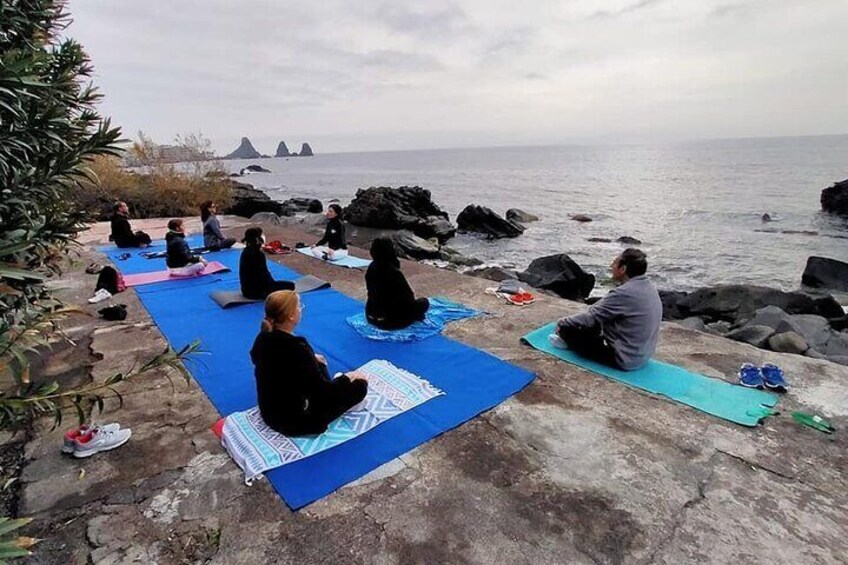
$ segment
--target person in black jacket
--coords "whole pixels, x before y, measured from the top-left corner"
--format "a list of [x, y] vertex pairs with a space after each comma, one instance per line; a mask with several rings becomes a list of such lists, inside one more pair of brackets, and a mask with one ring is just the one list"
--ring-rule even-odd
[[326, 260], [333, 261], [342, 259], [348, 256], [346, 240], [345, 229], [341, 219], [342, 209], [339, 204], [331, 204], [328, 208], [326, 214], [328, 221], [324, 235], [315, 245], [312, 249], [313, 256]]
[[179, 219], [173, 219], [168, 222], [168, 227], [169, 231], [166, 235], [166, 263], [171, 275], [178, 276], [192, 276], [202, 271], [207, 262], [200, 256], [192, 254], [190, 249], [185, 239], [185, 229], [183, 220]]
[[133, 232], [128, 217], [128, 205], [124, 202], [120, 201], [115, 204], [114, 211], [111, 221], [111, 232], [110, 239], [120, 248], [135, 248], [139, 247], [143, 248], [149, 246], [152, 240], [150, 236], [142, 231]]
[[265, 299], [270, 293], [281, 290], [294, 290], [295, 286], [292, 281], [275, 281], [269, 270], [266, 258], [261, 248], [264, 243], [263, 229], [253, 226], [245, 231], [243, 242], [246, 246], [240, 257], [239, 270], [240, 287], [242, 295], [251, 299]]
[[394, 243], [389, 238], [377, 238], [372, 243], [370, 252], [373, 260], [366, 272], [367, 299], [366, 306], [366, 318], [370, 324], [382, 329], [391, 330], [404, 328], [417, 321], [423, 320], [429, 307], [428, 298], [416, 298], [401, 270]]
[[325, 431], [331, 422], [364, 399], [367, 393], [368, 383], [364, 375], [353, 372], [330, 379], [326, 359], [315, 352], [305, 338], [292, 334], [300, 319], [302, 310], [299, 296], [294, 291], [278, 291], [269, 295], [265, 304], [265, 318], [250, 353], [254, 365], [259, 409], [263, 420], [274, 430], [285, 435], [296, 436], [319, 434]]

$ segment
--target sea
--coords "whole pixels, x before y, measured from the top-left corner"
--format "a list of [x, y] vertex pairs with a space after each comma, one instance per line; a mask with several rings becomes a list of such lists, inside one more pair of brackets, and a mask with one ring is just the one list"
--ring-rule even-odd
[[[807, 257], [814, 255], [848, 261], [848, 220], [821, 212], [820, 190], [848, 177], [848, 135], [827, 136], [741, 139], [641, 145], [577, 145], [336, 153], [302, 157], [223, 161], [232, 172], [254, 162], [273, 172], [249, 174], [242, 179], [276, 198], [311, 197], [348, 203], [359, 189], [374, 186], [420, 186], [431, 191], [433, 201], [450, 215], [451, 222], [468, 203], [486, 206], [500, 214], [516, 207], [540, 217], [515, 239], [488, 240], [472, 235], [458, 235], [448, 245], [489, 264], [524, 269], [534, 258], [564, 252], [599, 279], [599, 290], [609, 286], [609, 264], [625, 246], [614, 241], [621, 236], [637, 237], [648, 256], [650, 276], [661, 289], [684, 290], [715, 284], [757, 284], [790, 290], [799, 288]], [[586, 214], [594, 220], [583, 224], [569, 218], [576, 214]], [[613, 242], [591, 242], [590, 238], [605, 238]], [[763, 222], [762, 214], [769, 214], [773, 221]]]

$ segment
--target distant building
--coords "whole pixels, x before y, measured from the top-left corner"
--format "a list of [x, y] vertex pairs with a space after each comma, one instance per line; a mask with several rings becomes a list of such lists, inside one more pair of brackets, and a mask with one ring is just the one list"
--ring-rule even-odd
[[177, 162], [203, 160], [210, 159], [214, 157], [213, 153], [209, 152], [200, 152], [192, 148], [182, 146], [162, 145], [157, 146], [159, 159], [164, 162]]

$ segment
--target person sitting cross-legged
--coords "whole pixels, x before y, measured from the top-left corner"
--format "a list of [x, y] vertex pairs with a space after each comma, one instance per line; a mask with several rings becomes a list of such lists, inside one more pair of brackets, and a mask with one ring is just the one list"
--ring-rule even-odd
[[111, 231], [110, 238], [118, 248], [143, 248], [148, 247], [151, 243], [151, 237], [143, 231], [137, 231], [133, 232], [129, 220], [129, 209], [127, 203], [119, 200], [114, 206], [113, 215], [111, 221]]
[[370, 251], [373, 260], [366, 272], [367, 301], [365, 306], [366, 318], [370, 324], [385, 330], [393, 330], [405, 328], [417, 321], [424, 320], [430, 305], [427, 298], [415, 298], [414, 293], [400, 268], [400, 264], [393, 241], [387, 238], [377, 238], [372, 243]]
[[294, 282], [284, 280], [280, 281], [275, 280], [268, 269], [266, 257], [261, 249], [265, 242], [263, 231], [260, 227], [252, 227], [245, 231], [243, 242], [245, 246], [240, 257], [239, 266], [239, 275], [241, 292], [244, 297], [251, 299], [265, 299], [270, 293], [281, 290], [295, 290]]
[[364, 399], [368, 389], [368, 382], [364, 375], [354, 371], [331, 379], [325, 358], [315, 352], [305, 338], [294, 334], [295, 328], [301, 319], [303, 308], [297, 292], [284, 290], [271, 293], [265, 301], [265, 317], [250, 353], [255, 370], [259, 412], [267, 425], [279, 433], [291, 436], [322, 434], [331, 422]]
[[328, 208], [326, 214], [328, 221], [323, 237], [316, 243], [312, 250], [314, 256], [323, 260], [334, 261], [340, 260], [348, 256], [348, 252], [344, 225], [341, 218], [343, 211], [339, 204], [331, 204]]
[[560, 319], [557, 323], [556, 333], [548, 337], [554, 346], [570, 349], [584, 357], [622, 370], [635, 370], [645, 365], [654, 353], [658, 342], [662, 315], [662, 304], [656, 288], [646, 277], [647, 260], [646, 253], [634, 248], [627, 248], [611, 264], [612, 277], [619, 285], [598, 302], [589, 307], [586, 312]]
[[166, 235], [166, 241], [167, 245], [166, 254], [166, 262], [169, 272], [172, 276], [182, 276], [184, 277], [196, 275], [205, 268], [206, 262], [201, 256], [192, 254], [191, 250], [188, 245], [185, 239], [185, 227], [182, 219], [171, 219], [168, 223], [168, 227], [169, 231]]

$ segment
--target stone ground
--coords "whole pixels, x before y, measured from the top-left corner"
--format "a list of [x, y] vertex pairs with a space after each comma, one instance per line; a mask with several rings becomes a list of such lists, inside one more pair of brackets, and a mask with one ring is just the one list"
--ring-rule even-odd
[[[123, 385], [124, 407], [111, 400], [100, 420], [117, 420], [133, 429], [133, 438], [122, 448], [82, 461], [60, 455], [61, 432], [40, 421], [27, 436], [6, 439], [5, 451], [24, 450], [25, 459], [19, 487], [18, 513], [36, 518], [26, 533], [43, 538], [31, 563], [94, 564], [153, 563], [595, 563], [848, 563], [848, 367], [798, 356], [777, 354], [666, 323], [657, 357], [712, 376], [732, 380], [740, 363], [774, 361], [784, 367], [793, 387], [778, 405], [783, 413], [750, 430], [596, 376], [519, 344], [518, 337], [556, 317], [579, 311], [582, 305], [544, 295], [524, 309], [506, 305], [482, 292], [491, 282], [405, 261], [404, 270], [419, 295], [442, 294], [492, 314], [450, 325], [447, 335], [535, 372], [538, 378], [517, 396], [298, 512], [291, 512], [263, 480], [249, 488], [208, 427], [219, 417], [199, 387], [174, 375], [151, 375]], [[71, 317], [65, 325], [74, 345], [58, 344], [41, 360], [37, 375], [67, 382], [99, 381], [165, 349], [165, 341], [131, 290], [119, 295], [131, 314], [123, 323], [104, 322], [84, 300], [93, 291], [94, 277], [82, 272], [87, 263], [104, 257], [87, 247], [54, 285], [60, 296], [89, 313]], [[336, 268], [297, 254], [272, 259], [331, 281], [337, 290], [364, 299], [363, 272]], [[839, 431], [831, 437], [798, 425], [788, 416], [795, 409], [829, 416]], [[292, 243], [315, 238], [295, 229], [265, 226], [269, 237]], [[88, 244], [104, 241], [109, 227], [98, 223], [83, 239]], [[157, 238], [164, 234], [164, 220], [134, 223]], [[245, 221], [227, 216], [224, 230], [240, 237]]]

